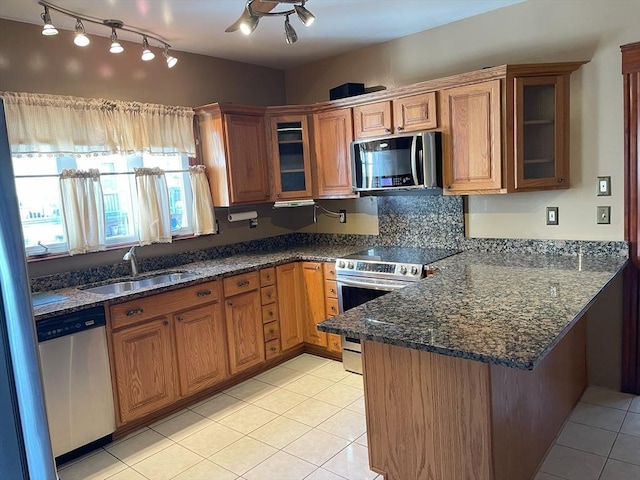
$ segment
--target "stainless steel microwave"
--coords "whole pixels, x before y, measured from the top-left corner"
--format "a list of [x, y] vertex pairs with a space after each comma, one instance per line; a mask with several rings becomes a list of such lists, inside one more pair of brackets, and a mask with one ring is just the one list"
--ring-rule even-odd
[[351, 162], [353, 187], [354, 191], [373, 191], [434, 188], [442, 187], [442, 159], [441, 132], [430, 131], [355, 141], [351, 143]]

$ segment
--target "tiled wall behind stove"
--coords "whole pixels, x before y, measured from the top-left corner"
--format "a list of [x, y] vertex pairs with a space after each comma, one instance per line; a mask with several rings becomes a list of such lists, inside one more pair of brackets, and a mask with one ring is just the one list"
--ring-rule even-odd
[[348, 244], [357, 244], [433, 248], [460, 248], [464, 238], [464, 225], [463, 202], [461, 196], [423, 195], [381, 196], [377, 198], [378, 206], [379, 235], [360, 235], [320, 234], [315, 236], [318, 243]]

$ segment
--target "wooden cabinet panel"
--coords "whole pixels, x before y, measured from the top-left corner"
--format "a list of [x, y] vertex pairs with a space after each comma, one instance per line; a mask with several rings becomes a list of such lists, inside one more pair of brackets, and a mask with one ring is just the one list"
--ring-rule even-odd
[[196, 308], [174, 315], [176, 342], [177, 361], [181, 392], [183, 396], [199, 391], [225, 379], [228, 375], [226, 341], [223, 317], [220, 304], [216, 303], [212, 305]]
[[263, 325], [264, 334], [264, 338], [265, 344], [271, 341], [275, 340], [279, 338], [279, 321], [273, 321]]
[[327, 347], [330, 352], [339, 353], [341, 354], [342, 352], [341, 336], [336, 334], [327, 334], [328, 343], [328, 347]]
[[323, 268], [323, 272], [325, 280], [335, 280], [336, 278], [336, 273], [335, 264], [332, 262], [324, 262], [322, 266]]
[[275, 271], [275, 267], [262, 268], [259, 273], [260, 277], [260, 284], [262, 287], [271, 285], [275, 284], [276, 278]]
[[265, 343], [265, 356], [267, 360], [274, 358], [280, 355], [281, 351], [280, 344], [280, 340], [276, 339]]
[[261, 288], [261, 301], [262, 305], [270, 304], [276, 302], [277, 298], [277, 290], [275, 284], [270, 286], [264, 287]]
[[441, 92], [441, 114], [443, 133], [443, 170], [445, 193], [459, 193], [492, 190], [496, 192], [502, 188], [501, 125], [501, 111], [500, 80], [447, 89]]
[[229, 297], [225, 301], [225, 317], [229, 352], [230, 372], [235, 374], [260, 363], [265, 360], [264, 338], [261, 313], [260, 296], [257, 290]]
[[302, 325], [304, 314], [304, 310], [302, 302], [304, 297], [304, 292], [300, 266], [297, 262], [276, 266], [276, 271], [277, 283], [279, 291], [278, 300], [278, 313], [280, 320], [280, 338], [283, 351], [296, 346], [303, 342], [303, 330]]
[[338, 314], [339, 312], [339, 307], [337, 298], [326, 298], [325, 303], [326, 301], [326, 310], [327, 316], [334, 316]]
[[325, 296], [329, 298], [337, 298], [337, 289], [336, 280], [325, 280]]
[[271, 304], [265, 305], [262, 308], [262, 320], [265, 324], [279, 319], [278, 312], [278, 306], [276, 302]]
[[169, 319], [165, 317], [116, 332], [112, 334], [113, 361], [118, 399], [120, 423], [125, 423], [153, 412], [173, 402], [176, 398], [176, 390], [174, 381], [172, 336]]
[[395, 127], [396, 133], [416, 131], [432, 129], [437, 128], [436, 95], [435, 91], [427, 93], [398, 98], [393, 100], [393, 120]]
[[327, 347], [327, 338], [326, 333], [318, 331], [317, 324], [326, 319], [325, 308], [324, 282], [321, 262], [303, 262], [302, 267], [305, 295], [304, 338], [306, 343]]
[[350, 144], [353, 139], [351, 108], [343, 108], [314, 114], [315, 186], [316, 192], [313, 198], [323, 198], [353, 196], [352, 188], [350, 150]]
[[212, 281], [159, 294], [144, 297], [110, 306], [110, 325], [113, 330], [145, 321], [172, 312], [212, 302], [218, 299], [219, 295], [218, 281]]
[[224, 295], [228, 297], [241, 293], [257, 289], [260, 285], [258, 271], [254, 271], [243, 274], [237, 275], [223, 279]]
[[371, 104], [360, 105], [353, 108], [354, 135], [356, 139], [360, 139], [370, 137], [376, 137], [391, 134], [393, 125], [391, 115], [392, 114], [391, 101], [384, 101]]

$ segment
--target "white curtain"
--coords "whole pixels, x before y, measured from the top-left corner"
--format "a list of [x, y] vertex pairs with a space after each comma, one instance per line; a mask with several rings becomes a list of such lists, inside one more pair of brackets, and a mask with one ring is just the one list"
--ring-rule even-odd
[[189, 172], [191, 183], [193, 202], [193, 221], [194, 235], [213, 234], [217, 233], [215, 223], [215, 217], [212, 199], [204, 165], [189, 166]]
[[193, 124], [194, 112], [192, 108], [123, 101], [25, 93], [5, 92], [1, 94], [4, 102], [9, 140], [12, 155], [45, 153], [50, 154], [132, 153], [145, 152], [156, 154], [184, 154], [191, 157], [195, 156], [195, 148]]
[[168, 189], [164, 172], [161, 168], [136, 168], [135, 173], [139, 213], [138, 226], [140, 245], [148, 245], [152, 243], [171, 243], [171, 222]]
[[105, 223], [105, 216], [102, 189], [100, 179], [100, 173], [96, 168], [88, 171], [74, 170], [62, 170], [59, 180], [65, 225], [70, 255], [103, 250], [106, 250]]

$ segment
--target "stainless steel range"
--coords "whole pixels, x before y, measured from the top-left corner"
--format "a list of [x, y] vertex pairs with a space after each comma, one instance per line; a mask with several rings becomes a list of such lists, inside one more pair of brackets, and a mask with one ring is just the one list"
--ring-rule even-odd
[[[460, 252], [452, 249], [430, 249], [399, 247], [375, 247], [336, 260], [336, 280], [338, 295], [339, 309], [341, 313], [387, 293], [419, 281], [432, 273], [430, 264]], [[343, 350], [343, 363], [345, 370], [357, 373], [362, 373], [361, 349], [360, 339], [343, 336], [342, 340]]]

